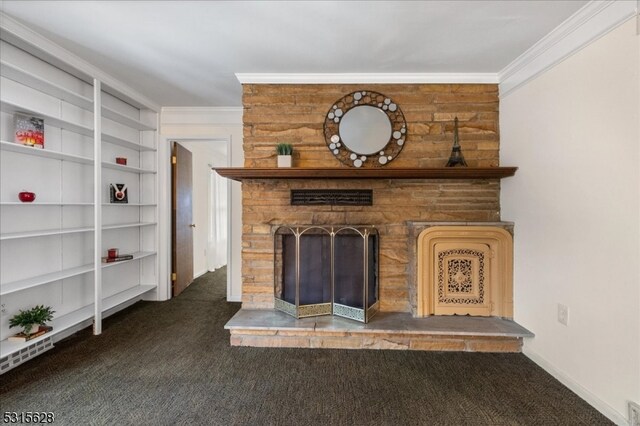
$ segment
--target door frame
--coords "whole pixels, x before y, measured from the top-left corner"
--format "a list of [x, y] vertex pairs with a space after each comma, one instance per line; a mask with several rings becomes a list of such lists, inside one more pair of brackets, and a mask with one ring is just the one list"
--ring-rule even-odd
[[[168, 152], [163, 156], [166, 162], [167, 180], [169, 184], [168, 189], [165, 194], [164, 207], [164, 214], [168, 219], [167, 223], [168, 225], [162, 232], [166, 233], [165, 239], [161, 236], [167, 243], [165, 247], [168, 254], [166, 276], [164, 293], [166, 297], [159, 300], [166, 300], [171, 299], [172, 245], [173, 243], [171, 235], [172, 218], [171, 213], [171, 190], [172, 166], [171, 162], [172, 150], [172, 144], [176, 142], [197, 142], [204, 143], [208, 142], [223, 143], [227, 151], [226, 167], [231, 167], [232, 162], [231, 141], [231, 137], [209, 136], [186, 137], [167, 135], [161, 135], [166, 142], [165, 145]], [[231, 180], [227, 179], [227, 249], [227, 278], [226, 289], [227, 299], [231, 291], [231, 272], [232, 268], [231, 237], [232, 208], [231, 203]]]

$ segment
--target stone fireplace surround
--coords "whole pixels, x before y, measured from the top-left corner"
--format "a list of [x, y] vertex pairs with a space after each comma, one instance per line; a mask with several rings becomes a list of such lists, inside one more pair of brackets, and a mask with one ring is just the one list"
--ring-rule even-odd
[[[382, 179], [244, 179], [242, 185], [243, 198], [242, 309], [226, 327], [231, 330], [232, 344], [256, 346], [387, 347], [386, 341], [410, 349], [479, 350], [519, 351], [522, 338], [532, 335], [514, 323], [499, 323], [497, 318], [473, 318], [474, 329], [466, 332], [460, 328], [465, 317], [439, 318], [436, 328], [437, 343], [424, 321], [433, 319], [416, 319], [414, 239], [411, 222], [500, 222], [500, 179]], [[388, 168], [419, 168], [443, 166], [450, 152], [454, 117], [459, 117], [462, 151], [471, 167], [491, 167], [499, 165], [498, 92], [496, 85], [317, 85], [262, 85], [245, 84], [243, 88], [245, 168], [275, 167], [275, 145], [281, 141], [294, 144], [294, 167], [334, 168], [341, 166], [329, 151], [323, 139], [322, 126], [325, 114], [332, 102], [351, 91], [367, 88], [392, 96], [405, 113], [409, 135], [403, 152]], [[273, 317], [274, 313], [273, 230], [282, 224], [355, 225], [365, 224], [375, 226], [380, 236], [379, 258], [380, 312], [373, 320], [355, 331], [348, 319], [285, 319]], [[373, 206], [290, 206], [291, 189], [369, 189], [373, 191]], [[417, 334], [409, 336], [407, 327], [417, 330]], [[452, 335], [446, 332], [447, 327], [460, 334]], [[326, 324], [329, 329], [322, 331], [317, 327]], [[393, 335], [403, 335], [399, 342]]]

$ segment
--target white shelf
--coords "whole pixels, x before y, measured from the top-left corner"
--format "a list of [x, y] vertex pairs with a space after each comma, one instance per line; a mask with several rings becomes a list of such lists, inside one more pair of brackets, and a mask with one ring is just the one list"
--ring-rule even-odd
[[3, 151], [8, 151], [27, 155], [36, 156], [79, 163], [91, 165], [95, 162], [92, 158], [84, 157], [76, 155], [64, 153], [52, 150], [36, 148], [15, 143], [6, 141], [0, 141], [0, 149]]
[[[19, 113], [36, 116], [44, 119], [45, 124], [54, 126], [87, 136], [93, 137], [93, 128], [78, 124], [25, 107], [4, 101], [0, 101], [0, 107], [3, 111], [11, 113]], [[152, 147], [148, 147], [135, 142], [119, 138], [115, 136], [102, 133], [101, 135], [102, 141], [125, 147], [131, 149], [139, 151], [157, 151]]]
[[[90, 304], [82, 308], [59, 317], [52, 320], [50, 324], [54, 329], [50, 332], [26, 342], [16, 342], [5, 340], [0, 341], [0, 358], [7, 356], [46, 338], [62, 332], [74, 326], [92, 318], [94, 314], [94, 305]], [[139, 285], [111, 296], [103, 299], [102, 308], [103, 312], [111, 309], [125, 302], [135, 299], [156, 288], [156, 286], [150, 285]]]
[[126, 140], [110, 135], [102, 133], [101, 137], [103, 142], [105, 142], [113, 144], [127, 148], [139, 151], [156, 151], [156, 149], [152, 147], [148, 147], [135, 142], [130, 141]]
[[[19, 67], [1, 60], [0, 65], [1, 75], [7, 78], [62, 100], [86, 110], [93, 112], [94, 104], [92, 99], [69, 90], [63, 87], [42, 78]], [[103, 105], [102, 108], [102, 116], [109, 119], [129, 127], [139, 130], [156, 130], [156, 128], [124, 115]]]
[[126, 206], [133, 207], [155, 207], [158, 205], [155, 203], [102, 203], [102, 206], [119, 207], [128, 207]]
[[109, 119], [129, 127], [139, 130], [156, 130], [155, 127], [145, 124], [138, 120], [136, 120], [121, 114], [116, 111], [109, 108], [103, 105], [102, 108], [102, 116]]
[[26, 202], [15, 201], [11, 202], [0, 202], [0, 205], [5, 206], [19, 206], [17, 205], [24, 206], [58, 206], [62, 207], [69, 206], [93, 206], [95, 203], [91, 203], [71, 202], [70, 203], [64, 202], [41, 202], [37, 201], [31, 202]]
[[103, 269], [135, 261], [158, 254], [155, 252], [135, 252], [137, 253], [133, 253], [133, 259], [121, 261], [107, 263], [103, 263], [102, 266]]
[[112, 225], [105, 225], [101, 228], [104, 230], [120, 229], [124, 228], [139, 227], [147, 226], [156, 225], [156, 222], [141, 222], [137, 223], [118, 224]]
[[[27, 289], [83, 274], [94, 271], [93, 263], [80, 266], [33, 277], [6, 283], [0, 285], [0, 296], [2, 296]], [[102, 264], [102, 268], [106, 268], [143, 259], [158, 254], [155, 252], [137, 252], [133, 254], [133, 259], [122, 261]]]
[[104, 299], [103, 298], [102, 309], [103, 312], [113, 308], [121, 304], [131, 300], [140, 296], [152, 290], [156, 289], [156, 286], [152, 285], [139, 285], [123, 291]]
[[93, 317], [93, 304], [53, 319], [49, 325], [53, 327], [52, 331], [43, 335], [26, 342], [16, 342], [5, 340], [0, 341], [0, 357], [4, 357], [18, 351], [46, 338], [62, 332], [80, 323]]
[[94, 270], [93, 264], [88, 264], [82, 266], [63, 270], [25, 279], [6, 283], [0, 286], [0, 295], [2, 296], [19, 291], [49, 283], [87, 273]]
[[137, 168], [137, 167], [121, 165], [116, 163], [106, 162], [102, 162], [102, 166], [105, 168], [121, 171], [132, 173], [145, 174], [155, 174], [157, 171], [152, 170]]
[[[92, 227], [80, 227], [78, 228], [66, 228], [47, 230], [30, 231], [9, 233], [0, 234], [0, 240], [9, 240], [16, 239], [37, 237], [68, 234], [87, 232], [91, 232], [95, 229]], [[108, 230], [149, 226], [156, 225], [156, 222], [139, 222], [137, 223], [132, 223], [108, 225], [102, 227], [103, 230]]]
[[4, 101], [0, 101], [0, 107], [3, 111], [13, 113], [19, 113], [36, 116], [44, 119], [46, 125], [47, 124], [64, 129], [87, 136], [93, 137], [93, 130], [92, 128], [75, 123], [46, 114], [18, 105]]
[[33, 74], [28, 71], [4, 61], [0, 61], [0, 68], [2, 76], [67, 102], [87, 110], [93, 110], [93, 99], [83, 96]]
[[0, 240], [9, 240], [16, 239], [37, 237], [68, 234], [87, 232], [91, 232], [95, 229], [92, 227], [80, 227], [78, 228], [68, 228], [49, 230], [32, 231], [22, 232], [8, 233], [0, 234]]

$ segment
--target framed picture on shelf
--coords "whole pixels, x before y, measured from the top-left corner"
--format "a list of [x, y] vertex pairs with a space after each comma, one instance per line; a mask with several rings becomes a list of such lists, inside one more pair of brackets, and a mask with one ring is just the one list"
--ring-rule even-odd
[[128, 203], [128, 199], [127, 188], [126, 184], [114, 183], [110, 183], [110, 203]]
[[14, 117], [15, 142], [24, 145], [31, 146], [37, 148], [44, 148], [44, 120], [40, 118], [16, 113]]

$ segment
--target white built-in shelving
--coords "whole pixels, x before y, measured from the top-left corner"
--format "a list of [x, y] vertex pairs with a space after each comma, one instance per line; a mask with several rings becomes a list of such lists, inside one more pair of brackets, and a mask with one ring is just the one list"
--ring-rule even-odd
[[55, 83], [45, 79], [16, 65], [0, 60], [0, 67], [2, 70], [2, 75], [12, 80], [51, 96], [77, 106], [86, 110], [93, 110], [93, 99], [74, 92], [63, 87]]
[[[62, 129], [82, 135], [92, 137], [94, 136], [94, 131], [92, 127], [77, 123], [73, 121], [60, 118], [27, 106], [5, 101], [0, 101], [0, 108], [5, 112], [36, 116], [44, 119], [46, 124]], [[106, 142], [126, 148], [134, 150], [145, 151], [156, 151], [155, 147], [143, 145], [137, 142], [122, 138], [111, 134], [101, 133], [101, 138], [102, 142]]]
[[127, 228], [135, 228], [147, 226], [152, 226], [157, 224], [154, 222], [138, 222], [136, 223], [124, 223], [112, 225], [106, 225], [101, 228], [104, 230], [122, 229]]
[[29, 115], [36, 116], [45, 120], [45, 123], [51, 126], [66, 130], [86, 136], [93, 136], [93, 129], [84, 125], [52, 115], [50, 115], [42, 111], [39, 111], [26, 105], [22, 105], [15, 103], [2, 100], [0, 103], [0, 109], [4, 112], [13, 114], [17, 113], [25, 115]]
[[37, 201], [29, 203], [22, 202], [18, 201], [8, 201], [6, 202], [0, 202], [0, 206], [23, 206], [27, 207], [27, 206], [31, 207], [36, 206], [62, 206], [60, 207], [69, 206], [93, 206], [95, 203], [81, 202], [41, 202]]
[[[64, 314], [56, 316], [50, 324], [55, 332], [56, 333], [62, 333], [75, 326], [91, 319], [94, 315], [93, 305], [92, 304]], [[19, 342], [4, 340], [1, 342], [0, 349], [0, 358], [3, 358], [15, 352], [17, 352], [42, 340], [49, 336], [49, 333], [26, 342]]]
[[121, 265], [126, 264], [130, 262], [136, 261], [147, 257], [153, 256], [157, 254], [157, 253], [152, 251], [150, 252], [138, 252], [132, 253], [134, 259], [120, 261], [116, 262], [107, 263], [103, 263], [102, 268], [107, 268]]
[[[10, 19], [0, 21], [3, 30], [0, 49], [0, 158], [2, 165], [0, 180], [0, 293], [5, 314], [0, 327], [0, 360], [39, 341], [93, 321], [95, 335], [101, 332], [102, 315], [143, 298], [154, 299], [159, 282], [158, 249], [158, 163], [157, 140], [158, 107], [138, 94], [124, 90], [110, 78], [103, 85], [101, 71], [52, 46]], [[52, 332], [27, 342], [11, 342], [5, 339], [17, 330], [8, 328], [8, 318], [20, 309], [27, 309], [37, 304], [51, 305], [55, 311]], [[13, 125], [15, 113], [41, 118], [45, 125], [45, 149], [15, 144]], [[129, 203], [109, 203], [111, 183], [127, 184]], [[121, 254], [133, 254], [133, 259], [109, 263], [103, 262], [102, 258], [110, 247], [118, 247]], [[24, 190], [36, 192], [36, 201], [29, 203], [19, 202], [17, 193]], [[127, 157], [127, 165], [115, 163], [117, 157]]]
[[61, 235], [80, 233], [93, 232], [95, 228], [91, 227], [78, 227], [76, 228], [61, 228], [18, 232], [0, 233], [0, 241], [20, 239], [39, 237], [43, 237]]
[[[93, 164], [94, 160], [91, 158], [57, 151], [48, 149], [43, 149], [35, 148], [6, 141], [0, 141], [0, 150], [10, 152], [14, 152], [29, 155], [74, 162], [82, 164]], [[102, 163], [102, 167], [131, 173], [152, 174], [158, 173], [153, 169], [147, 169], [103, 161]]]
[[147, 169], [117, 164], [117, 163], [102, 162], [102, 167], [115, 170], [132, 173], [149, 174], [155, 174], [156, 172], [155, 170]]
[[153, 203], [125, 203], [121, 204], [113, 203], [104, 203], [101, 205], [105, 206], [114, 207], [157, 207], [157, 204]]
[[146, 146], [144, 145], [114, 136], [106, 134], [101, 135], [102, 142], [106, 142], [126, 148], [134, 150], [143, 151], [156, 151], [155, 147]]
[[[94, 318], [94, 305], [91, 304], [57, 317], [49, 324], [53, 326], [54, 333], [61, 333], [79, 324]], [[118, 306], [140, 297], [147, 293], [156, 289], [156, 285], [139, 285], [108, 297], [103, 300], [101, 312], [106, 312]], [[4, 358], [12, 353], [17, 352], [50, 336], [50, 334], [46, 334], [26, 342], [18, 342], [3, 340], [0, 349], [0, 358]]]
[[154, 126], [147, 125], [138, 120], [133, 119], [117, 112], [103, 105], [102, 110], [102, 116], [129, 127], [139, 130], [155, 130]]
[[[89, 111], [93, 111], [94, 107], [94, 103], [92, 99], [73, 92], [63, 87], [36, 75], [22, 68], [0, 60], [0, 67], [2, 67], [2, 75], [12, 80], [22, 84]], [[102, 106], [102, 116], [113, 121], [138, 130], [155, 130], [155, 126], [147, 124], [118, 112], [106, 106]], [[15, 108], [11, 104], [7, 104], [9, 108]]]
[[[0, 296], [4, 296], [16, 292], [65, 279], [95, 271], [94, 270], [94, 263], [57, 271], [11, 282], [4, 283], [0, 288]], [[107, 268], [121, 265], [136, 261], [144, 258], [156, 255], [156, 252], [137, 252], [131, 254], [134, 258], [117, 262], [103, 263], [101, 268]]]
[[94, 267], [93, 263], [80, 266], [31, 277], [24, 279], [2, 284], [0, 288], [0, 295], [3, 296], [19, 291], [61, 280], [94, 271]]
[[41, 157], [74, 162], [82, 164], [94, 164], [94, 159], [78, 155], [70, 154], [48, 149], [41, 149], [5, 141], [0, 141], [0, 150], [10, 152]]

